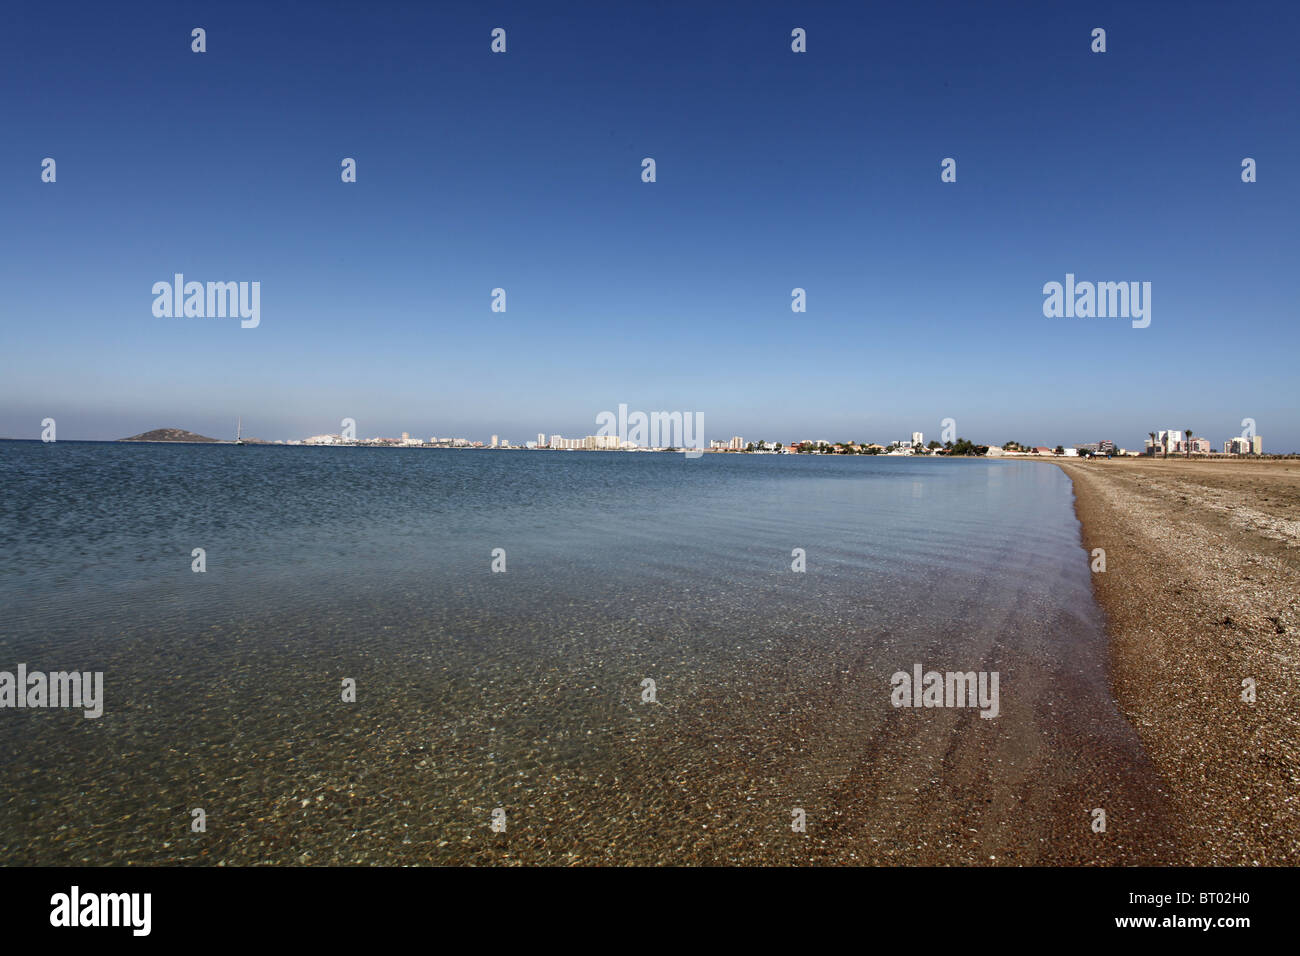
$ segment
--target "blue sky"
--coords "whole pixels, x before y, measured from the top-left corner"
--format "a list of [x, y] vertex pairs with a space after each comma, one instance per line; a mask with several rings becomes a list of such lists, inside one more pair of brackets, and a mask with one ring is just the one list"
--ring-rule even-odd
[[[245, 432], [268, 440], [337, 431], [342, 417], [356, 418], [360, 435], [508, 436], [591, 434], [602, 409], [702, 411], [708, 437], [894, 440], [952, 417], [965, 438], [1055, 445], [1109, 437], [1132, 448], [1152, 429], [1190, 427], [1220, 443], [1251, 416], [1268, 450], [1300, 450], [1297, 392], [1297, 116], [1300, 9], [1293, 4], [970, 3], [792, 4], [55, 4], [14, 8], [0, 40], [0, 283], [0, 436], [39, 438], [41, 418], [56, 417], [60, 439], [109, 439], [167, 425], [225, 438], [242, 414]], [[237, 319], [154, 317], [152, 285], [180, 272], [197, 281], [260, 281], [261, 326], [242, 330]], [[1042, 286], [1070, 272], [1082, 280], [1152, 282], [1152, 320], [1044, 318]], [[489, 52], [492, 28], [506, 28], [508, 53]], [[340, 182], [341, 158], [357, 159], [358, 182]], [[957, 183], [939, 182], [942, 158], [957, 159]], [[792, 28], [807, 29], [808, 53], [790, 52]], [[791, 288], [807, 289], [808, 312], [791, 313]], [[1090, 52], [1092, 28], [1107, 29], [1107, 53]], [[207, 29], [207, 53], [190, 52], [194, 26]], [[45, 156], [57, 159], [57, 183], [39, 181]], [[1245, 156], [1258, 161], [1258, 183], [1240, 181]], [[490, 311], [492, 288], [507, 290], [507, 313]], [[640, 182], [645, 156], [657, 160], [657, 183]]]

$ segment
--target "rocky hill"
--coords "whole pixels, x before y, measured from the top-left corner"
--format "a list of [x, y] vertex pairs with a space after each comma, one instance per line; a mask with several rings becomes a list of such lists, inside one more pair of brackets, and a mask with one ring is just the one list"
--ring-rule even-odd
[[200, 443], [214, 443], [220, 440], [193, 433], [182, 429], [172, 428], [160, 428], [127, 438], [120, 439], [119, 441], [130, 442], [177, 442]]

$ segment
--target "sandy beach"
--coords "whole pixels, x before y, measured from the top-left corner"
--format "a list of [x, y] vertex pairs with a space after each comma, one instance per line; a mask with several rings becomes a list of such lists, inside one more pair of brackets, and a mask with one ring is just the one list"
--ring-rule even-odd
[[[1187, 864], [1282, 865], [1300, 863], [1300, 723], [1297, 687], [1300, 663], [1300, 461], [1192, 461], [1173, 459], [1057, 462], [1072, 479], [1087, 549], [1105, 549], [1106, 571], [1093, 574], [1094, 588], [1107, 616], [1114, 693], [1162, 778], [1189, 837], [1183, 852]], [[1243, 701], [1243, 681], [1254, 679], [1256, 702]]]

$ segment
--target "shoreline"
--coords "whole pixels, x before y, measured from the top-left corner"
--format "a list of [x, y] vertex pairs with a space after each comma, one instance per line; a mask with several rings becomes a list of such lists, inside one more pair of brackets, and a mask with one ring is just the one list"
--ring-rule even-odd
[[[1090, 562], [1096, 547], [1105, 550], [1106, 572], [1093, 574], [1093, 590], [1105, 616], [1112, 692], [1118, 706], [1135, 730], [1164, 783], [1189, 838], [1184, 850], [1189, 865], [1293, 865], [1300, 861], [1300, 721], [1297, 717], [1300, 627], [1300, 466], [1293, 462], [1211, 462], [1149, 459], [1133, 461], [1054, 462], [1072, 479], [1075, 511]], [[1243, 701], [1243, 680], [1255, 681], [1255, 703]]]
[[[182, 548], [169, 569], [137, 563], [95, 602], [67, 587], [19, 604], [1, 643], [8, 661], [44, 661], [50, 649], [110, 678], [104, 722], [51, 719], [25, 707], [0, 734], [0, 759], [28, 770], [0, 808], [8, 861], [157, 864], [780, 864], [1031, 866], [1280, 865], [1297, 860], [1296, 639], [1299, 619], [1300, 463], [1058, 461], [1065, 476], [1015, 467], [920, 467], [888, 484], [833, 482], [842, 499], [736, 490], [752, 514], [666, 504], [651, 527], [595, 550], [542, 530], [514, 541], [510, 579], [487, 570], [484, 529], [404, 540], [361, 534], [371, 523], [345, 520], [327, 530], [346, 545], [347, 566], [284, 560], [317, 552], [318, 534], [292, 537], [321, 500], [344, 499], [356, 476], [298, 460], [258, 499], [258, 466], [237, 455], [221, 481], [181, 488], [166, 512], [213, 517], [176, 526], [203, 542], [233, 510], [247, 518], [246, 531], [217, 550], [242, 558], [195, 579]], [[159, 510], [146, 476], [189, 464], [124, 453], [113, 483], [89, 480], [80, 522], [98, 567], [115, 568], [123, 546], [105, 534]], [[984, 720], [969, 706], [905, 711], [890, 699], [891, 674], [919, 665], [1000, 675], [999, 719]], [[761, 557], [728, 564], [773, 528], [778, 536], [818, 536], [831, 576], [802, 578]], [[387, 456], [372, 456], [367, 484], [396, 502], [383, 525], [419, 532], [404, 516], [426, 514], [430, 492]], [[496, 469], [467, 464], [458, 487], [482, 486], [498, 531], [518, 525], [509, 508], [534, 505], [531, 490], [477, 480]], [[167, 820], [182, 800], [219, 811], [225, 823], [202, 841], [172, 841]], [[662, 500], [675, 483], [629, 465], [618, 500]], [[574, 501], [607, 483], [606, 469], [574, 466], [565, 485]], [[863, 549], [862, 530], [882, 524], [917, 529], [918, 536]], [[57, 527], [37, 479], [24, 478], [37, 530]], [[974, 523], [926, 527], [919, 520], [938, 500]], [[484, 838], [487, 812], [511, 806], [511, 839]], [[1080, 525], [1086, 547], [1107, 549], [1107, 572], [1092, 575], [1079, 564]], [[364, 692], [357, 707], [339, 707], [339, 678], [353, 677]], [[807, 812], [807, 838], [790, 839], [791, 808]], [[1241, 675], [1258, 680], [1258, 701], [1240, 701]], [[528, 556], [562, 555], [530, 578]], [[646, 675], [659, 682], [654, 708], [640, 696]], [[81, 476], [90, 450], [59, 466]], [[102, 725], [126, 745], [105, 750]], [[1105, 811], [1106, 830], [1091, 829], [1095, 808]], [[871, 524], [844, 522], [849, 504]]]

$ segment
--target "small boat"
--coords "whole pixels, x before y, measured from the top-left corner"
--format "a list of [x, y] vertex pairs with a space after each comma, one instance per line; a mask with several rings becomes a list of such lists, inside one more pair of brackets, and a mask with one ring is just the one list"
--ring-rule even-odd
[[245, 443], [242, 439], [242, 419], [237, 417], [237, 434], [233, 444], [238, 445], [244, 445]]

